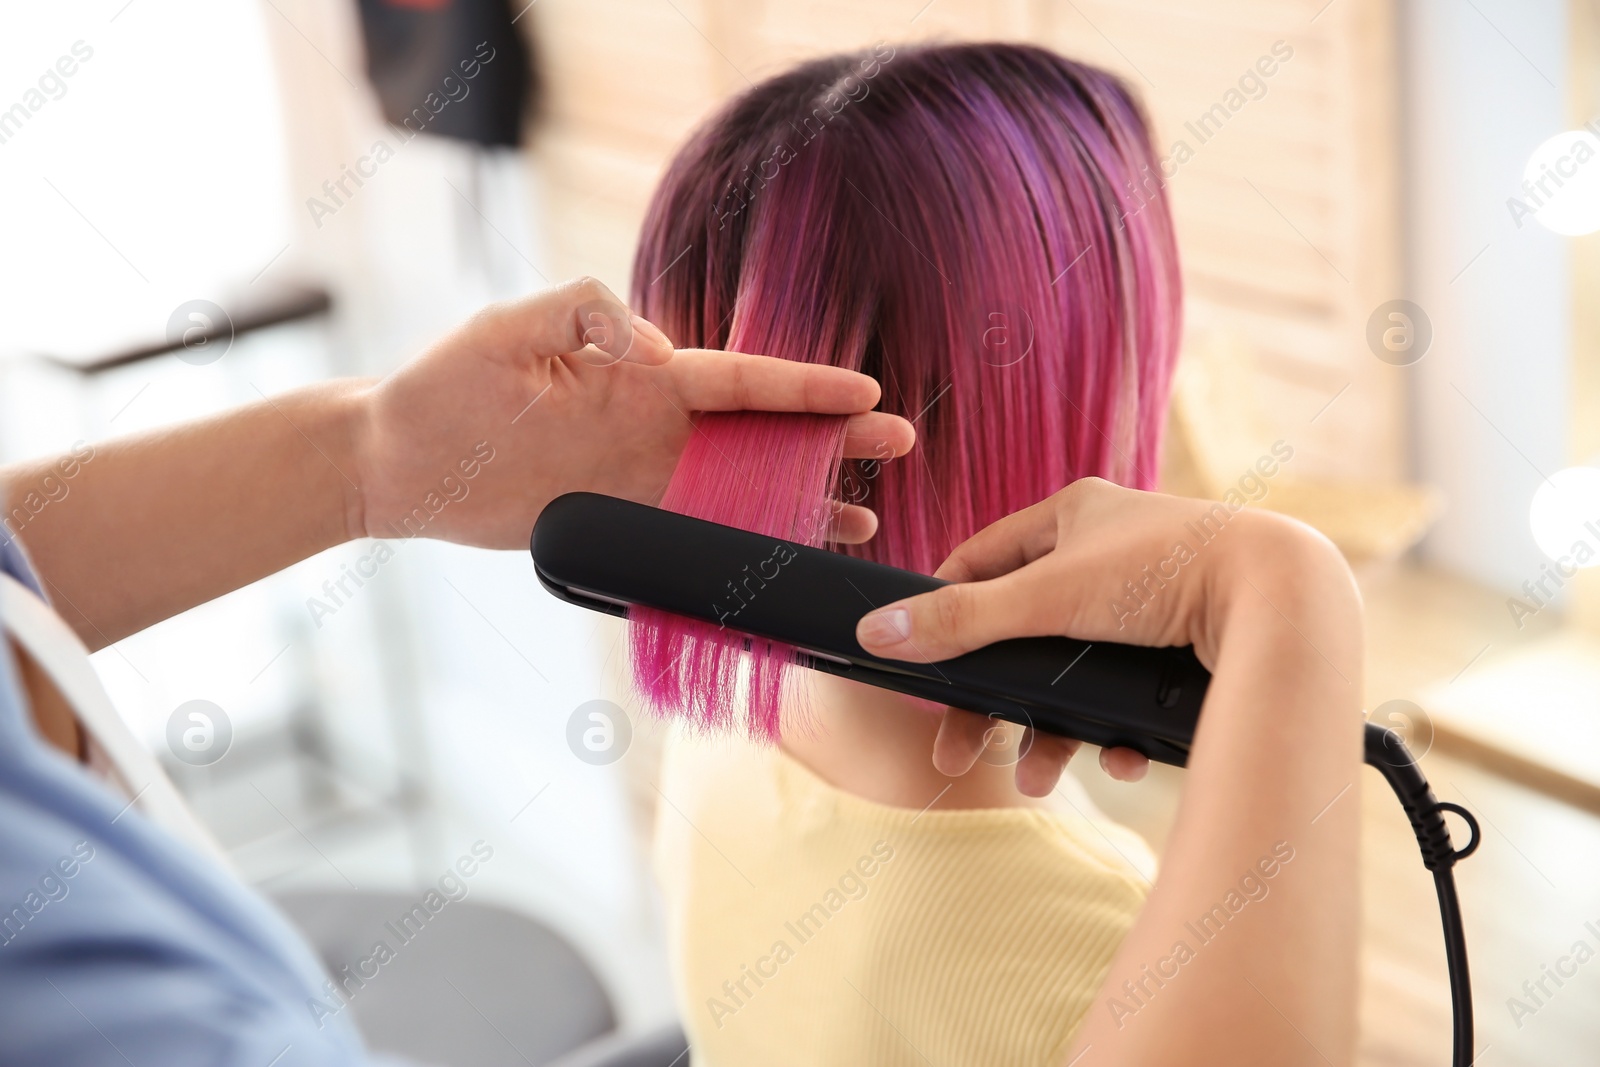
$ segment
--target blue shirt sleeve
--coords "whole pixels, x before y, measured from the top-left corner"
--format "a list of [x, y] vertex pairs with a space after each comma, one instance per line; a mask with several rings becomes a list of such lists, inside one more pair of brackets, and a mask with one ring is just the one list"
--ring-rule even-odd
[[[272, 907], [216, 864], [147, 821], [110, 790], [40, 738], [25, 705], [8, 642], [0, 641], [0, 1067], [131, 1064], [176, 1067], [351, 1067], [369, 1063], [347, 1014], [329, 1015], [325, 975], [310, 949]], [[14, 540], [0, 544], [0, 569], [39, 589]]]
[[28, 562], [19, 542], [10, 533], [3, 522], [0, 523], [0, 563], [0, 570], [9, 575], [41, 597], [46, 598], [37, 579]]

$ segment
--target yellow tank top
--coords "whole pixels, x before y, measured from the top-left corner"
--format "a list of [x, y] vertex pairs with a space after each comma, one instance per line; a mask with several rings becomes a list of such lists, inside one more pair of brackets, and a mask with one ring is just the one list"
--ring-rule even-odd
[[917, 811], [880, 805], [833, 788], [783, 752], [737, 742], [676, 740], [668, 745], [658, 809], [655, 864], [665, 899], [677, 995], [695, 1067], [1040, 1065], [1063, 1066], [1068, 1045], [1148, 891], [1149, 850], [1135, 833], [1101, 818], [1031, 808]]

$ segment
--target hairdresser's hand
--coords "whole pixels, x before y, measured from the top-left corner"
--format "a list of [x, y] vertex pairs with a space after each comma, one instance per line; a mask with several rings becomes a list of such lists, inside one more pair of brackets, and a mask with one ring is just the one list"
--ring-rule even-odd
[[[1261, 511], [1228, 512], [1224, 505], [1128, 489], [1090, 477], [988, 527], [957, 548], [936, 575], [957, 584], [877, 610], [860, 621], [857, 633], [862, 645], [874, 654], [917, 662], [939, 661], [1009, 637], [1053, 634], [1084, 640], [1160, 646], [1193, 645], [1200, 660], [1213, 670], [1230, 609], [1236, 595], [1257, 596], [1238, 561], [1246, 558], [1257, 581], [1270, 583], [1274, 568], [1327, 567], [1338, 555], [1319, 536], [1297, 523]], [[955, 776], [969, 770], [987, 742], [989, 719], [950, 708], [935, 743], [934, 760], [940, 772]], [[1040, 732], [1023, 741], [1026, 752], [1017, 769], [1018, 788], [1030, 795], [1047, 795], [1081, 743]], [[1149, 761], [1130, 749], [1107, 749], [1100, 754], [1103, 768], [1114, 777], [1133, 781], [1144, 776]], [[1223, 527], [1210, 543], [1199, 544], [1192, 530]], [[1143, 583], [1144, 599], [1129, 593], [1129, 583]], [[1180, 541], [1193, 551], [1177, 553]]]
[[[880, 388], [868, 377], [838, 368], [721, 351], [676, 350], [655, 326], [633, 315], [604, 285], [582, 278], [513, 303], [492, 306], [364, 394], [356, 440], [361, 505], [351, 536], [388, 537], [422, 535], [493, 548], [522, 548], [542, 507], [561, 493], [583, 489], [651, 503], [659, 499], [694, 428], [695, 412], [742, 409], [850, 415], [845, 455], [862, 458], [904, 454], [913, 444], [914, 431], [906, 419], [872, 410]], [[877, 528], [872, 513], [852, 504], [838, 514], [833, 537], [842, 542], [865, 541]]]

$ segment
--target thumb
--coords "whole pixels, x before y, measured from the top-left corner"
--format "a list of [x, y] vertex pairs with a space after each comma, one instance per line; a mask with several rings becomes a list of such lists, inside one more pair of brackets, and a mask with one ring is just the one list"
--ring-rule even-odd
[[657, 326], [634, 314], [607, 286], [592, 277], [579, 278], [492, 310], [490, 322], [535, 358], [547, 359], [582, 351], [591, 347], [600, 351], [586, 361], [607, 364], [622, 361], [659, 365], [672, 357], [673, 345]]
[[876, 609], [858, 622], [856, 636], [863, 648], [875, 655], [914, 662], [927, 662], [947, 659], [1007, 638], [1050, 632], [1030, 625], [1031, 603], [1037, 592], [1037, 577], [1028, 575], [1032, 567], [1027, 567], [992, 580], [950, 584], [933, 591]]

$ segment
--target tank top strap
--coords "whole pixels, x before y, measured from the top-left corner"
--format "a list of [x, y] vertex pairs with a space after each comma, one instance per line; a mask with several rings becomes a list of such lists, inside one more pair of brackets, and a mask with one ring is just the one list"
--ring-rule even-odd
[[150, 751], [140, 741], [117, 712], [90, 662], [89, 652], [65, 621], [33, 592], [10, 575], [0, 571], [0, 616], [5, 630], [53, 682], [94, 744], [98, 746], [128, 791], [130, 805], [174, 835], [220, 861], [227, 863], [221, 848], [197, 818]]

